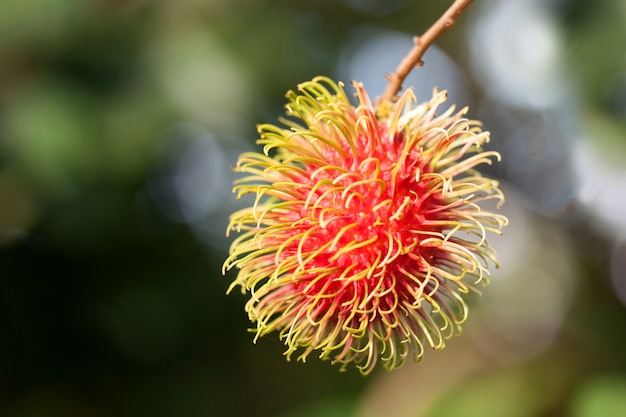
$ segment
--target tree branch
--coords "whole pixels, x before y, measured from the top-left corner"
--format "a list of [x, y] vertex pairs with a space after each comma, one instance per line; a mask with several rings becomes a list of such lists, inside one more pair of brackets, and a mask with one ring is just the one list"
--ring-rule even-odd
[[455, 0], [454, 2], [434, 24], [421, 36], [414, 37], [414, 41], [415, 45], [403, 59], [393, 74], [387, 74], [387, 79], [389, 83], [381, 96], [376, 101], [376, 105], [386, 102], [394, 103], [398, 98], [398, 94], [402, 88], [402, 83], [414, 67], [423, 65], [421, 59], [428, 48], [436, 39], [448, 29], [453, 26], [458, 18], [473, 0]]

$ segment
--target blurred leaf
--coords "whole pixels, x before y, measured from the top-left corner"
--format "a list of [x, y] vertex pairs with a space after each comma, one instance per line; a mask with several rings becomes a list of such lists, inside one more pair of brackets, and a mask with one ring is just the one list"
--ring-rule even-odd
[[103, 140], [101, 145], [106, 157], [103, 171], [99, 174], [121, 181], [138, 178], [143, 178], [154, 162], [160, 144], [160, 134], [164, 128], [173, 117], [166, 101], [152, 90], [141, 86], [137, 86], [131, 90], [104, 103], [101, 113], [103, 128]]
[[570, 70], [578, 75], [578, 82], [582, 87], [587, 99], [600, 105], [605, 104], [607, 91], [610, 84], [608, 81], [613, 77], [624, 71], [624, 55], [616, 51], [623, 51], [626, 46], [626, 9], [623, 0], [606, 0], [598, 2], [584, 2], [592, 5], [576, 20], [576, 24], [569, 27], [569, 34], [568, 38], [570, 46], [567, 51], [570, 55]]
[[429, 417], [460, 417], [471, 416], [494, 417], [529, 417], [534, 415], [534, 406], [524, 391], [521, 372], [511, 372], [487, 375], [467, 381], [450, 392], [445, 393], [432, 408], [430, 413], [425, 413]]
[[459, 383], [449, 390], [441, 393], [439, 398], [424, 415], [428, 417], [465, 417], [470, 416], [493, 417], [535, 417], [544, 413], [556, 404], [567, 389], [571, 374], [575, 369], [566, 354], [548, 360], [532, 363], [527, 363], [522, 366], [505, 368], [497, 367], [494, 371], [469, 377]]
[[3, 0], [0, 16], [0, 47], [17, 38], [36, 38], [41, 41], [47, 42], [69, 32], [72, 22], [81, 20], [76, 18], [82, 14], [87, 1], [81, 0]]
[[70, 84], [57, 80], [37, 85], [14, 101], [6, 113], [6, 138], [2, 144], [17, 161], [19, 165], [33, 177], [38, 184], [54, 192], [67, 191], [73, 187], [72, 178], [94, 168], [99, 153], [96, 135], [97, 131], [93, 111], [87, 98]]
[[626, 159], [626, 119], [620, 122], [619, 120], [611, 117], [607, 114], [596, 107], [587, 107], [585, 117], [585, 127], [586, 135], [596, 150], [598, 150], [603, 160], [620, 168]]
[[250, 86], [244, 70], [245, 66], [236, 59], [231, 50], [222, 43], [217, 34], [202, 25], [191, 25], [186, 22], [180, 22], [179, 26], [163, 28], [161, 33], [154, 37], [146, 55], [153, 76], [167, 95], [169, 100], [181, 110], [185, 117], [206, 122], [206, 114], [210, 112], [222, 112], [245, 116], [255, 94], [254, 89]]
[[626, 412], [626, 375], [605, 375], [593, 378], [586, 381], [580, 387], [573, 399], [572, 410], [572, 417], [623, 417]]

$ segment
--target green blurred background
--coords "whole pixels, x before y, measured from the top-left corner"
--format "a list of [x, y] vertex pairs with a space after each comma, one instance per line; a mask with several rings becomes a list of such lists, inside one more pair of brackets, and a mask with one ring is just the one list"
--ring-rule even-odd
[[425, 362], [392, 372], [378, 371], [366, 378], [312, 359], [305, 364], [284, 361], [281, 341], [272, 336], [253, 344], [241, 294], [225, 295], [233, 274], [220, 274], [230, 241], [224, 235], [229, 213], [250, 202], [235, 200], [230, 191], [234, 175], [230, 169], [240, 152], [255, 149], [256, 123], [275, 121], [282, 111], [285, 91], [317, 75], [363, 81], [373, 98], [382, 92], [385, 72], [391, 72], [411, 46], [411, 37], [428, 27], [450, 2], [405, 0], [3, 0], [0, 9], [0, 417], [76, 416], [427, 417], [622, 417], [626, 415], [626, 50], [626, 3], [622, 0], [476, 0], [457, 25], [426, 54], [424, 68], [415, 70], [407, 82], [423, 100], [435, 86], [450, 91], [450, 99], [483, 121], [504, 161], [486, 172], [501, 179], [508, 198], [504, 210], [511, 222], [503, 238], [491, 238], [502, 263], [480, 299], [473, 299], [467, 330], [440, 352], [427, 352]]

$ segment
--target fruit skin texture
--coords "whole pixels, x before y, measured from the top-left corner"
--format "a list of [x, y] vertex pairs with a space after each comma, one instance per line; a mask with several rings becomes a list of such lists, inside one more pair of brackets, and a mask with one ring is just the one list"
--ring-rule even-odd
[[446, 93], [435, 90], [431, 100], [418, 105], [411, 90], [406, 91], [395, 104], [387, 103], [374, 108], [361, 83], [354, 83], [358, 104], [353, 106], [342, 85], [320, 76], [287, 93], [287, 117], [280, 126], [265, 124], [258, 126], [263, 153], [242, 153], [234, 170], [249, 174], [235, 183], [236, 195], [255, 194], [255, 205], [232, 214], [228, 231], [242, 232], [233, 242], [223, 270], [239, 269], [229, 291], [238, 286], [251, 296], [245, 308], [256, 328], [256, 339], [276, 330], [287, 348], [287, 359], [296, 353], [303, 362], [312, 351], [344, 368], [354, 363], [364, 375], [372, 371], [379, 361], [387, 370], [401, 366], [409, 355], [420, 361], [426, 344], [437, 350], [444, 347], [446, 339], [459, 332], [469, 310], [462, 296], [488, 281], [488, 262], [497, 266], [496, 256], [486, 239], [487, 232], [499, 233], [508, 220], [503, 216], [484, 210], [478, 203], [491, 199], [505, 201], [497, 181], [482, 176], [475, 168], [499, 158], [499, 154], [481, 150], [489, 138], [479, 122], [465, 119], [467, 108], [456, 112], [454, 105], [442, 112], [438, 109], [446, 100]]

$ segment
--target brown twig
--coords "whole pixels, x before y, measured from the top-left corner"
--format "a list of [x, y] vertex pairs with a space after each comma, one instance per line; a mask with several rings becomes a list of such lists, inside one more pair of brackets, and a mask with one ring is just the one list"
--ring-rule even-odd
[[421, 36], [414, 37], [414, 46], [408, 54], [404, 57], [394, 73], [386, 75], [389, 83], [383, 93], [377, 100], [377, 104], [388, 102], [395, 102], [398, 98], [397, 94], [401, 91], [403, 82], [410, 72], [414, 67], [423, 65], [421, 59], [428, 48], [436, 39], [448, 29], [453, 26], [458, 18], [473, 0], [456, 0], [434, 24]]

